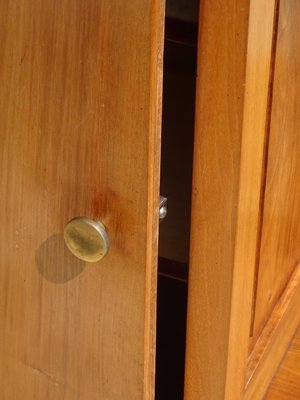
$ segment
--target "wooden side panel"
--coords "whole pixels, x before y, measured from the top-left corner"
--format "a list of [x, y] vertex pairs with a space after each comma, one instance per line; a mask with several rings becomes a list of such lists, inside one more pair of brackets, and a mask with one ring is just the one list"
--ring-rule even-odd
[[284, 289], [300, 259], [300, 225], [299, 221], [300, 209], [300, 73], [300, 54], [299, 50], [300, 36], [300, 3], [296, 0], [281, 0], [280, 4], [274, 76], [269, 143], [268, 149], [266, 182], [263, 213], [262, 230], [257, 288], [253, 341], [254, 343], [268, 319], [275, 305]]
[[192, 202], [192, 217], [188, 309], [185, 391], [185, 400], [213, 399], [223, 399], [225, 387], [228, 344], [230, 307], [234, 256], [239, 179], [241, 138], [243, 114], [248, 26], [249, 0], [212, 1], [203, 0], [200, 4], [197, 93], [194, 156], [194, 168]]
[[[158, 221], [161, 94], [164, 1], [124, 0], [4, 0], [0, 5], [0, 234], [0, 398], [7, 400], [100, 400], [137, 400], [154, 398], [156, 270]], [[67, 220], [80, 215], [102, 220], [107, 228], [111, 244], [110, 252], [99, 264], [87, 265], [72, 257], [64, 246], [62, 233]]]
[[259, 229], [264, 152], [269, 108], [271, 66], [276, 0], [226, 1], [211, 2], [203, 0], [200, 12], [200, 30], [194, 164], [191, 243], [191, 254], [189, 290], [185, 399], [239, 400], [243, 398], [252, 310], [253, 289]]

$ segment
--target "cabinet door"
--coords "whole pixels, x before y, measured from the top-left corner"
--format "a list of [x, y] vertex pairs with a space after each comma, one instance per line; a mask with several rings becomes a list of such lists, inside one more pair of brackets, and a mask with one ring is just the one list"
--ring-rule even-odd
[[[196, 134], [194, 166], [192, 230], [189, 294], [185, 400], [208, 399], [222, 400], [262, 399], [300, 322], [300, 231], [299, 224], [300, 202], [299, 184], [300, 174], [300, 138], [299, 134], [300, 112], [299, 48], [300, 36], [300, 5], [298, 0], [269, 0], [217, 1], [215, 6], [204, 0], [201, 7], [200, 20]], [[214, 26], [220, 27], [216, 33]]]
[[[156, 262], [158, 221], [163, 20], [163, 1], [135, 0], [131, 1], [91, 0], [6, 0], [0, 4], [0, 218], [0, 397], [4, 400], [80, 400], [128, 400], [153, 399], [155, 344]], [[64, 244], [63, 231], [67, 222], [76, 216], [85, 216], [93, 220], [101, 220], [106, 228], [110, 243], [109, 253], [100, 261], [92, 264], [80, 260], [71, 254]]]

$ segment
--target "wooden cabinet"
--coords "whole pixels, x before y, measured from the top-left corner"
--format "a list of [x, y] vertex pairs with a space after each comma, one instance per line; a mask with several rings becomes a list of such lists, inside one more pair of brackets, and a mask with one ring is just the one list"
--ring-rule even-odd
[[[198, 1], [167, 1], [167, 20], [164, 1], [59, 0], [6, 0], [0, 4], [0, 320], [0, 398], [4, 400], [154, 400], [223, 400], [262, 399], [277, 368], [300, 322], [300, 230], [298, 223], [300, 208], [300, 134], [300, 89], [299, 74], [300, 6], [297, 0], [201, 0], [198, 19]], [[98, 263], [87, 263], [73, 256], [65, 246], [63, 232], [67, 222], [78, 215], [104, 224], [110, 243], [109, 253]], [[159, 194], [168, 196], [169, 214], [159, 227]]]

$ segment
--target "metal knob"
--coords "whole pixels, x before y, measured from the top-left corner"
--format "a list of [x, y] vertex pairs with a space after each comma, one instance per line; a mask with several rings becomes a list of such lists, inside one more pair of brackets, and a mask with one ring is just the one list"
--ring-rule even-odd
[[159, 212], [159, 216], [160, 222], [164, 219], [166, 218], [167, 214], [167, 198], [163, 196], [160, 196]]
[[109, 247], [109, 239], [104, 225], [99, 221], [95, 221], [85, 217], [77, 217], [69, 221], [64, 230], [64, 237], [65, 243], [69, 250], [78, 258], [84, 261], [91, 262], [96, 262], [102, 259], [108, 251]]

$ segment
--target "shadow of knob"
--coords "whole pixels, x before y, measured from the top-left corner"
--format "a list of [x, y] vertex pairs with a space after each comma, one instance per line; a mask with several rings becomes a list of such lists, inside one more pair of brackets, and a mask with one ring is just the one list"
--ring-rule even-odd
[[85, 266], [85, 262], [76, 257], [66, 248], [63, 235], [61, 234], [55, 234], [42, 243], [36, 252], [35, 260], [39, 273], [47, 280], [54, 283], [64, 283], [73, 279], [81, 273]]

